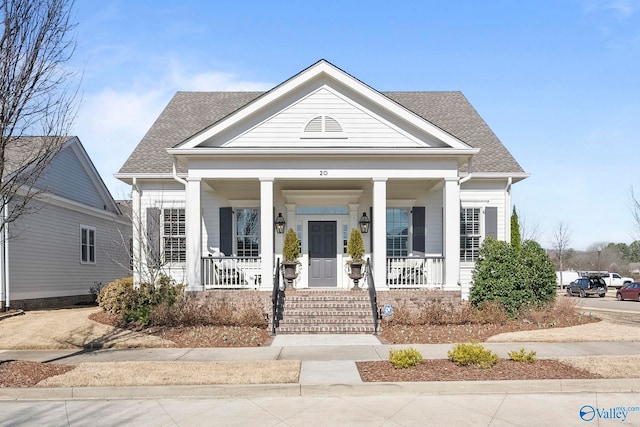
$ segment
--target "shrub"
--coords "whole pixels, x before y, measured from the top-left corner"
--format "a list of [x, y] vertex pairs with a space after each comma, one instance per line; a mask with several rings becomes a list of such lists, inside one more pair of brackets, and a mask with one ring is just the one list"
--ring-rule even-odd
[[524, 348], [519, 349], [521, 350], [515, 351], [515, 350], [508, 353], [510, 359], [516, 362], [520, 362], [533, 363], [536, 359], [536, 351], [531, 351], [527, 353]]
[[149, 324], [157, 326], [197, 326], [204, 325], [229, 326], [267, 327], [269, 322], [259, 300], [239, 306], [222, 299], [216, 301], [212, 304], [203, 304], [195, 300], [188, 300], [169, 305], [164, 303], [153, 307], [150, 312]]
[[409, 348], [407, 349], [403, 349], [395, 350], [391, 349], [389, 352], [389, 359], [392, 364], [396, 369], [400, 369], [412, 367], [417, 365], [422, 362], [423, 358], [419, 351], [413, 348]]
[[509, 316], [507, 311], [500, 300], [492, 300], [488, 301], [484, 301], [481, 305], [479, 310], [477, 310], [475, 322], [482, 324], [504, 324], [508, 322]]
[[455, 345], [448, 353], [448, 359], [460, 366], [477, 366], [484, 369], [490, 368], [496, 364], [498, 360], [498, 356], [478, 343], [474, 342], [472, 343], [460, 343]]
[[555, 298], [555, 274], [553, 264], [539, 244], [533, 241], [524, 241], [521, 250], [514, 249], [509, 243], [495, 240], [489, 236], [482, 244], [473, 274], [473, 284], [470, 294], [470, 300], [476, 307], [480, 307], [485, 301], [499, 300], [504, 306], [510, 318], [515, 318], [523, 308], [534, 306], [541, 306]]
[[127, 278], [117, 279], [102, 288], [98, 296], [97, 301], [100, 307], [105, 311], [117, 314], [122, 314], [133, 307], [136, 299], [136, 292], [133, 286], [133, 280], [132, 276]]

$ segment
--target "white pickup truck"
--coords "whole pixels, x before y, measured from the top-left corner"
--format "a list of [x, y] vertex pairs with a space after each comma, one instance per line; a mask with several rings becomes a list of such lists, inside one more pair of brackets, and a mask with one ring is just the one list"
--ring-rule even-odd
[[582, 272], [582, 275], [585, 276], [598, 275], [603, 278], [607, 286], [618, 289], [625, 285], [625, 284], [633, 282], [633, 278], [620, 276], [618, 273], [600, 272]]

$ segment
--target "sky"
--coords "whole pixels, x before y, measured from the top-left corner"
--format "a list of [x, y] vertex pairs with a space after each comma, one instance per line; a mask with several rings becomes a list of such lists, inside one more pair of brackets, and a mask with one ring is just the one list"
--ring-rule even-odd
[[552, 247], [554, 231], [562, 221], [569, 226], [570, 246], [580, 251], [601, 242], [632, 242], [637, 234], [630, 210], [630, 188], [640, 194], [637, 166], [640, 156], [640, 0], [584, 0], [348, 1], [297, 2], [273, 1], [76, 0], [77, 48], [69, 65], [78, 71], [81, 98], [74, 129], [115, 198], [127, 198], [131, 189], [114, 176], [176, 91], [268, 90], [322, 58], [327, 60], [379, 91], [461, 91], [530, 176], [512, 187], [512, 200], [527, 231], [535, 236], [543, 247]]

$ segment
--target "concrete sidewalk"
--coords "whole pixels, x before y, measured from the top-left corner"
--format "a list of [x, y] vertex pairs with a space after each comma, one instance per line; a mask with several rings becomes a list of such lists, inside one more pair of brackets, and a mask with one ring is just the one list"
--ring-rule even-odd
[[[67, 363], [114, 361], [184, 361], [265, 360], [302, 360], [299, 383], [292, 384], [129, 387], [101, 387], [0, 389], [0, 426], [54, 425], [59, 426], [102, 426], [125, 425], [147, 426], [240, 425], [263, 426], [411, 426], [416, 425], [469, 426], [584, 425], [587, 421], [599, 426], [619, 425], [640, 426], [640, 379], [433, 382], [399, 383], [362, 383], [354, 362], [361, 360], [387, 360], [389, 348], [406, 347], [382, 345], [376, 337], [363, 335], [341, 336], [276, 336], [271, 346], [259, 348], [230, 348], [180, 349], [170, 348], [81, 351], [0, 351], [0, 358]], [[488, 343], [482, 345], [504, 357], [509, 351], [523, 347], [537, 352], [542, 359], [570, 356], [640, 354], [640, 342], [526, 343]], [[443, 358], [453, 344], [413, 345], [427, 358]]]
[[[402, 383], [363, 383], [355, 366], [356, 361], [387, 360], [390, 348], [412, 347], [418, 349], [425, 358], [437, 359], [446, 358], [452, 344], [384, 345], [373, 335], [283, 335], [275, 337], [270, 347], [228, 348], [162, 348], [83, 350], [79, 351], [59, 350], [0, 351], [0, 359], [10, 359], [69, 364], [89, 362], [168, 361], [182, 362], [189, 361], [293, 360], [302, 361], [299, 383], [295, 384], [130, 387], [21, 388], [15, 389], [0, 389], [0, 399], [94, 398], [173, 397], [269, 396], [282, 395], [286, 396], [398, 393], [416, 393], [445, 394], [495, 392], [517, 393], [536, 392], [635, 392], [640, 390], [640, 379], [557, 380], [517, 381]], [[508, 352], [522, 348], [536, 352], [539, 358], [554, 358], [601, 355], [640, 355], [640, 342], [518, 343], [501, 343], [485, 342], [484, 346], [506, 359]]]

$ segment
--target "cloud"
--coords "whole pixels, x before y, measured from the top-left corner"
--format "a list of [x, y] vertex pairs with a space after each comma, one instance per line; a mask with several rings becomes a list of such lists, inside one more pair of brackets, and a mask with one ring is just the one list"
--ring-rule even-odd
[[617, 17], [622, 19], [630, 17], [640, 10], [640, 0], [587, 0], [583, 2], [584, 10], [588, 13], [611, 12]]
[[85, 90], [73, 133], [80, 138], [106, 184], [116, 198], [124, 198], [129, 190], [125, 184], [112, 177], [117, 172], [161, 112], [175, 92], [179, 90], [194, 91], [244, 91], [267, 90], [273, 86], [271, 83], [247, 81], [232, 73], [217, 71], [211, 71], [191, 73], [173, 62], [167, 67], [165, 75], [146, 83], [131, 81], [129, 85], [118, 82], [118, 90], [110, 86]]

